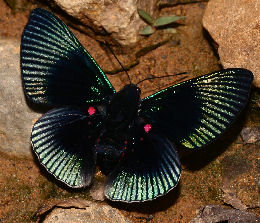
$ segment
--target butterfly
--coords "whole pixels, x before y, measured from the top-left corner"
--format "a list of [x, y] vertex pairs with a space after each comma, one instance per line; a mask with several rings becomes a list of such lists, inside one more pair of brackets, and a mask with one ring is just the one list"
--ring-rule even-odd
[[236, 118], [247, 102], [253, 78], [253, 74], [249, 71], [241, 68], [225, 69], [176, 84], [142, 99], [140, 98], [141, 90], [134, 84], [128, 84], [117, 93], [104, 73], [92, 57], [80, 43], [66, 25], [57, 17], [44, 9], [36, 8], [31, 13], [28, 22], [23, 31], [21, 42], [21, 69], [24, 92], [28, 99], [34, 103], [53, 107], [34, 124], [31, 135], [32, 148], [42, 166], [58, 180], [73, 188], [82, 188], [92, 184], [97, 164], [107, 177], [104, 192], [107, 198], [114, 201], [131, 202], [140, 202], [154, 199], [167, 193], [177, 186], [181, 173], [181, 165], [176, 149], [175, 143], [194, 150], [204, 147], [219, 137]]

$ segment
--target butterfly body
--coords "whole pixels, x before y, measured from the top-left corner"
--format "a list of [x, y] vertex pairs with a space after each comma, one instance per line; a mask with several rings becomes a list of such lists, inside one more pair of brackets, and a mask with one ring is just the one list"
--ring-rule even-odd
[[134, 148], [133, 144], [137, 141], [142, 139], [141, 135], [146, 134], [145, 125], [146, 125], [145, 121], [139, 114], [141, 103], [141, 99], [140, 97], [141, 91], [135, 84], [130, 84], [123, 87], [123, 89], [116, 93], [111, 99], [108, 104], [106, 109], [107, 111], [106, 119], [104, 122], [104, 126], [98, 139], [99, 143], [96, 144], [98, 160], [98, 164], [100, 167], [103, 173], [107, 174], [111, 172], [115, 167], [118, 163], [122, 157], [129, 153], [133, 152]]
[[178, 155], [175, 148], [175, 143], [181, 144], [185, 147], [193, 149], [199, 149], [209, 144], [221, 135], [236, 118], [247, 102], [253, 75], [250, 71], [240, 68], [234, 68], [218, 71], [171, 86], [142, 99], [140, 97], [141, 91], [135, 84], [128, 84], [117, 93], [101, 69], [68, 28], [61, 20], [51, 13], [42, 9], [36, 9], [31, 12], [29, 20], [23, 32], [21, 43], [21, 69], [23, 85], [26, 96], [32, 102], [53, 107], [50, 111], [43, 115], [34, 125], [32, 130], [31, 139], [33, 150], [41, 165], [58, 180], [73, 188], [80, 188], [88, 186], [93, 182], [96, 165], [107, 175], [105, 190], [106, 197], [111, 200], [127, 202], [140, 202], [154, 199], [167, 193], [177, 186], [181, 173], [181, 167]]

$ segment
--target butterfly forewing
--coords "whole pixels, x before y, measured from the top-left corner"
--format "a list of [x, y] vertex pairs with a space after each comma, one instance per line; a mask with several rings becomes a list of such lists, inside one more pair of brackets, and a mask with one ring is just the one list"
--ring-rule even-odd
[[96, 102], [102, 102], [115, 93], [114, 89], [101, 69], [87, 51], [83, 47], [64, 23], [53, 14], [45, 10], [37, 8], [32, 11], [28, 22], [23, 32], [21, 43], [21, 64], [22, 78], [25, 92], [28, 98], [34, 102], [53, 106], [62, 105], [81, 105], [87, 102], [95, 103]]
[[101, 117], [96, 115], [88, 116], [81, 111], [70, 107], [65, 108], [55, 109], [48, 112], [35, 123], [32, 131], [31, 138], [33, 149], [42, 165], [59, 180], [72, 187], [84, 187], [89, 185], [92, 181], [94, 174], [96, 162], [96, 152], [94, 149], [94, 144], [96, 140], [95, 132], [101, 127], [102, 121]]
[[180, 177], [181, 169], [178, 155], [173, 145], [166, 137], [156, 134], [151, 134], [144, 136], [140, 139], [136, 139], [134, 144], [127, 149], [128, 150], [116, 169], [109, 175], [105, 190], [105, 194], [109, 199], [114, 200], [128, 202], [141, 202], [154, 199], [167, 193], [177, 185]]
[[243, 108], [248, 100], [250, 88], [253, 80], [253, 75], [250, 71], [243, 69], [226, 69], [186, 81], [163, 90], [143, 99], [140, 115], [150, 122], [157, 128], [175, 141], [189, 148], [199, 148], [206, 145], [218, 137], [232, 123]]

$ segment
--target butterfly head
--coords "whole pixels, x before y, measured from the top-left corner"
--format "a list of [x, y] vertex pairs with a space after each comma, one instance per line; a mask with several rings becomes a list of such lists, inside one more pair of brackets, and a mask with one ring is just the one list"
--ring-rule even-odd
[[132, 84], [127, 84], [129, 85], [125, 85], [124, 88], [119, 92], [123, 91], [121, 92], [128, 92], [128, 93], [133, 95], [133, 97], [140, 97], [141, 91], [139, 87], [136, 86], [138, 85]]

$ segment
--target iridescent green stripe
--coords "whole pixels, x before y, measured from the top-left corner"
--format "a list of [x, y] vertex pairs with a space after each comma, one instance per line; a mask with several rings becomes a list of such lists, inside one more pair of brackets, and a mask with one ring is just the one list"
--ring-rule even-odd
[[[34, 62], [34, 63], [36, 62], [41, 64], [54, 65], [56, 64], [56, 61], [50, 60], [50, 58], [47, 59], [43, 58], [45, 59], [38, 57], [31, 57], [31, 56], [29, 57], [23, 56], [23, 60], [26, 61], [30, 61]], [[29, 63], [31, 62], [27, 62], [28, 63]], [[27, 63], [25, 62], [25, 64]]]
[[[54, 37], [50, 38], [45, 35], [42, 35], [42, 30], [41, 33], [37, 32], [32, 32], [28, 30], [24, 30], [24, 33], [28, 35], [29, 36], [28, 40], [31, 41], [35, 42], [41, 45], [45, 45], [45, 44], [50, 48], [60, 49], [58, 50], [61, 52], [74, 52], [74, 48], [70, 46], [62, 44], [58, 44], [57, 41], [54, 41]], [[28, 37], [24, 36], [26, 37], [25, 39]], [[41, 40], [42, 39], [44, 40]], [[50, 46], [52, 47], [49, 47]]]
[[[41, 32], [42, 32], [51, 38], [53, 38], [55, 39], [62, 44], [65, 45], [69, 46], [72, 49], [76, 49], [78, 48], [78, 44], [73, 41], [70, 41], [72, 40], [68, 38], [64, 38], [64, 37], [67, 33], [64, 32], [60, 29], [54, 25], [46, 25], [45, 24], [40, 22], [36, 20], [32, 20], [32, 21], [34, 24], [35, 25], [30, 25], [28, 26], [37, 29]], [[51, 28], [51, 26], [53, 26], [56, 30]], [[57, 32], [57, 28], [60, 31], [58, 32]], [[36, 23], [39, 26], [35, 26]], [[60, 34], [62, 33], [63, 35]], [[44, 30], [43, 28], [44, 26]]]
[[[63, 58], [70, 59], [65, 51], [60, 51], [54, 47], [53, 48], [50, 44], [49, 46], [48, 44], [49, 48], [45, 47], [47, 46], [43, 44], [40, 44], [43, 46], [38, 45], [38, 43], [34, 44], [31, 43], [31, 39], [28, 37], [24, 36], [23, 38], [25, 39], [23, 43], [24, 48], [21, 49], [21, 52], [25, 52], [27, 56], [28, 54], [30, 55], [31, 53], [31, 51], [34, 55], [39, 53], [40, 56], [42, 56], [42, 53], [46, 53], [46, 55], [47, 57], [52, 56], [58, 56], [58, 60], [60, 60], [60, 58]], [[32, 50], [28, 50], [28, 49], [32, 48], [30, 49]], [[25, 50], [26, 48], [27, 50]], [[29, 51], [29, 53], [28, 52]]]
[[39, 34], [34, 33], [27, 30], [25, 30], [25, 34], [30, 34], [27, 36], [23, 36], [23, 39], [28, 41], [31, 44], [28, 44], [32, 46], [35, 47], [33, 48], [38, 50], [38, 47], [41, 46], [45, 48], [45, 49], [47, 48], [52, 49], [58, 52], [62, 55], [65, 53], [66, 55], [69, 50], [65, 47], [63, 47], [59, 45], [57, 45], [55, 41], [51, 41], [51, 39], [48, 43], [47, 38], [45, 41], [30, 37], [34, 34], [36, 36], [40, 37], [44, 39], [44, 36], [42, 36]]
[[41, 54], [41, 50], [39, 51], [24, 49], [22, 49], [22, 53], [24, 53], [24, 55], [29, 55], [28, 57], [24, 56], [23, 59], [28, 60], [32, 60], [38, 58], [43, 60], [47, 59], [48, 60], [59, 61], [60, 59], [60, 57], [54, 57], [56, 56], [55, 54], [51, 55], [49, 51], [48, 54], [49, 55], [42, 53]]

